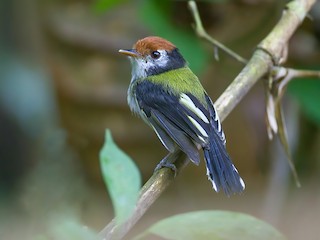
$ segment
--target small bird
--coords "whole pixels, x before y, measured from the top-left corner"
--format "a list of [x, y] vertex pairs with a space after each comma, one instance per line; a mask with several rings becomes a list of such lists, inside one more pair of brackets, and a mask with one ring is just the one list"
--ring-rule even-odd
[[[228, 196], [235, 193], [240, 193], [245, 189], [245, 184], [231, 160], [226, 150], [226, 142], [225, 135], [222, 129], [220, 121], [212, 101], [204, 89], [196, 75], [192, 72], [187, 63], [175, 45], [168, 41], [162, 38], [154, 36], [150, 36], [137, 41], [134, 45], [132, 49], [119, 49], [119, 53], [129, 56], [132, 66], [132, 76], [128, 91], [128, 103], [131, 111], [141, 117], [147, 124], [151, 126], [164, 146], [169, 152], [174, 153], [180, 148], [194, 164], [199, 165], [200, 161], [199, 149], [203, 149], [206, 165], [208, 179], [211, 181], [214, 191], [219, 192], [221, 188]], [[165, 167], [165, 162], [161, 164]]]

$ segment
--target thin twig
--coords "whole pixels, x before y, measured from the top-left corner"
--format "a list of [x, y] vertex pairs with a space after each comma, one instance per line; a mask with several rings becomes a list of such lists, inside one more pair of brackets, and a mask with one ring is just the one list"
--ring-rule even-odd
[[320, 78], [320, 71], [310, 70], [304, 70], [288, 68], [280, 67], [275, 67], [273, 71], [275, 72], [275, 74], [274, 81], [278, 82], [279, 86], [279, 89], [282, 90], [291, 80], [299, 78]]
[[195, 23], [195, 31], [199, 37], [200, 37], [208, 41], [215, 46], [219, 48], [234, 58], [238, 61], [244, 64], [248, 63], [247, 62], [247, 60], [242, 57], [221, 43], [210, 36], [206, 31], [203, 26], [199, 13], [197, 6], [195, 1], [190, 1], [188, 2], [189, 8], [193, 16]]
[[294, 78], [320, 78], [320, 71], [308, 70], [301, 70], [289, 68], [287, 68], [290, 73], [291, 73], [293, 79]]
[[[274, 65], [282, 55], [283, 49], [286, 48], [288, 41], [305, 17], [307, 13], [316, 0], [294, 0], [289, 3], [286, 10], [275, 27], [259, 46], [255, 51], [253, 55], [245, 67], [236, 78], [223, 93], [215, 103], [216, 108], [222, 122], [257, 81], [271, 70]], [[143, 215], [152, 204], [173, 181], [174, 177], [174, 172], [170, 169], [164, 168], [154, 173], [154, 174], [144, 186], [135, 211], [130, 219], [116, 228], [113, 221], [98, 235], [103, 239], [119, 239], [125, 236], [128, 232]], [[184, 157], [180, 157], [175, 164], [179, 172], [188, 162]], [[201, 23], [199, 15], [197, 12], [195, 15], [199, 17], [195, 20]], [[209, 42], [213, 43], [212, 39], [209, 35], [209, 38], [205, 37]], [[201, 32], [206, 34], [201, 24], [200, 27]], [[243, 58], [240, 62], [246, 62]], [[221, 49], [225, 49], [224, 45]], [[196, 10], [193, 7], [192, 11]], [[192, 1], [190, 1], [192, 6]]]

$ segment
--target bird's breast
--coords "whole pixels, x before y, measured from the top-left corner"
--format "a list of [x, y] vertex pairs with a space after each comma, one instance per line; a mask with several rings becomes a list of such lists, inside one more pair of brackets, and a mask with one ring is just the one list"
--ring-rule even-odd
[[131, 111], [136, 115], [142, 119], [149, 125], [149, 123], [147, 119], [147, 117], [144, 112], [143, 109], [141, 109], [137, 99], [136, 93], [136, 89], [137, 85], [140, 81], [138, 81], [132, 80], [129, 86], [127, 96], [127, 101]]
[[127, 101], [131, 111], [136, 114], [139, 115], [140, 109], [136, 96], [136, 90], [135, 92], [136, 85], [135, 83], [131, 83], [129, 86], [127, 94]]

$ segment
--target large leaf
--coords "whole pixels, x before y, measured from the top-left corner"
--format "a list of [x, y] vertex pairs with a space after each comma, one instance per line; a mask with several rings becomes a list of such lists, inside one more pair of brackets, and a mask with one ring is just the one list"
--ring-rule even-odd
[[139, 171], [134, 163], [129, 156], [122, 151], [114, 142], [111, 135], [110, 131], [106, 130], [105, 142], [103, 147], [100, 152], [100, 161], [102, 173], [105, 183], [107, 186], [113, 205], [115, 213], [116, 222], [119, 224], [124, 221], [129, 217], [133, 210], [136, 204], [138, 198], [141, 185], [141, 179]]
[[268, 224], [251, 216], [245, 214], [226, 211], [199, 211], [197, 212], [193, 212], [177, 215], [160, 221], [152, 226], [145, 232], [138, 237], [138, 239], [149, 239], [150, 234], [156, 235], [166, 239], [175, 240], [195, 240], [193, 239], [202, 240], [235, 240], [233, 239], [242, 240], [271, 240], [269, 239], [278, 240], [282, 240], [286, 238], [274, 228]]
[[69, 239], [86, 240], [98, 240], [97, 235], [94, 231], [85, 226], [84, 226], [79, 222], [78, 218], [69, 214], [59, 216], [61, 215], [57, 214], [59, 215], [54, 217], [51, 216], [50, 222], [48, 225], [48, 229], [49, 234], [48, 236], [42, 235], [37, 236], [36, 240], [43, 240], [56, 239], [65, 240]]
[[[144, 24], [148, 26], [153, 33], [154, 34], [167, 39], [174, 43], [178, 47], [182, 54], [189, 63], [192, 70], [196, 73], [200, 73], [204, 68], [208, 62], [209, 54], [203, 47], [200, 40], [193, 31], [188, 31], [180, 29], [170, 20], [172, 11], [171, 10], [172, 5], [175, 2], [168, 0], [144, 0], [142, 6], [140, 10], [140, 15]], [[190, 26], [192, 23], [190, 21]]]

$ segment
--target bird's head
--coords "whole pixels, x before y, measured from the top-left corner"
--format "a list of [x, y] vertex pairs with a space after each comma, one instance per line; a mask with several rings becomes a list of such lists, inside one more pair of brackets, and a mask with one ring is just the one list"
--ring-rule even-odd
[[186, 62], [182, 56], [177, 48], [170, 42], [160, 37], [150, 36], [137, 41], [134, 45], [132, 49], [123, 49], [119, 50], [119, 53], [129, 56], [132, 64], [132, 74], [134, 79], [143, 78], [148, 76], [160, 74], [171, 70], [180, 68], [185, 66]]

